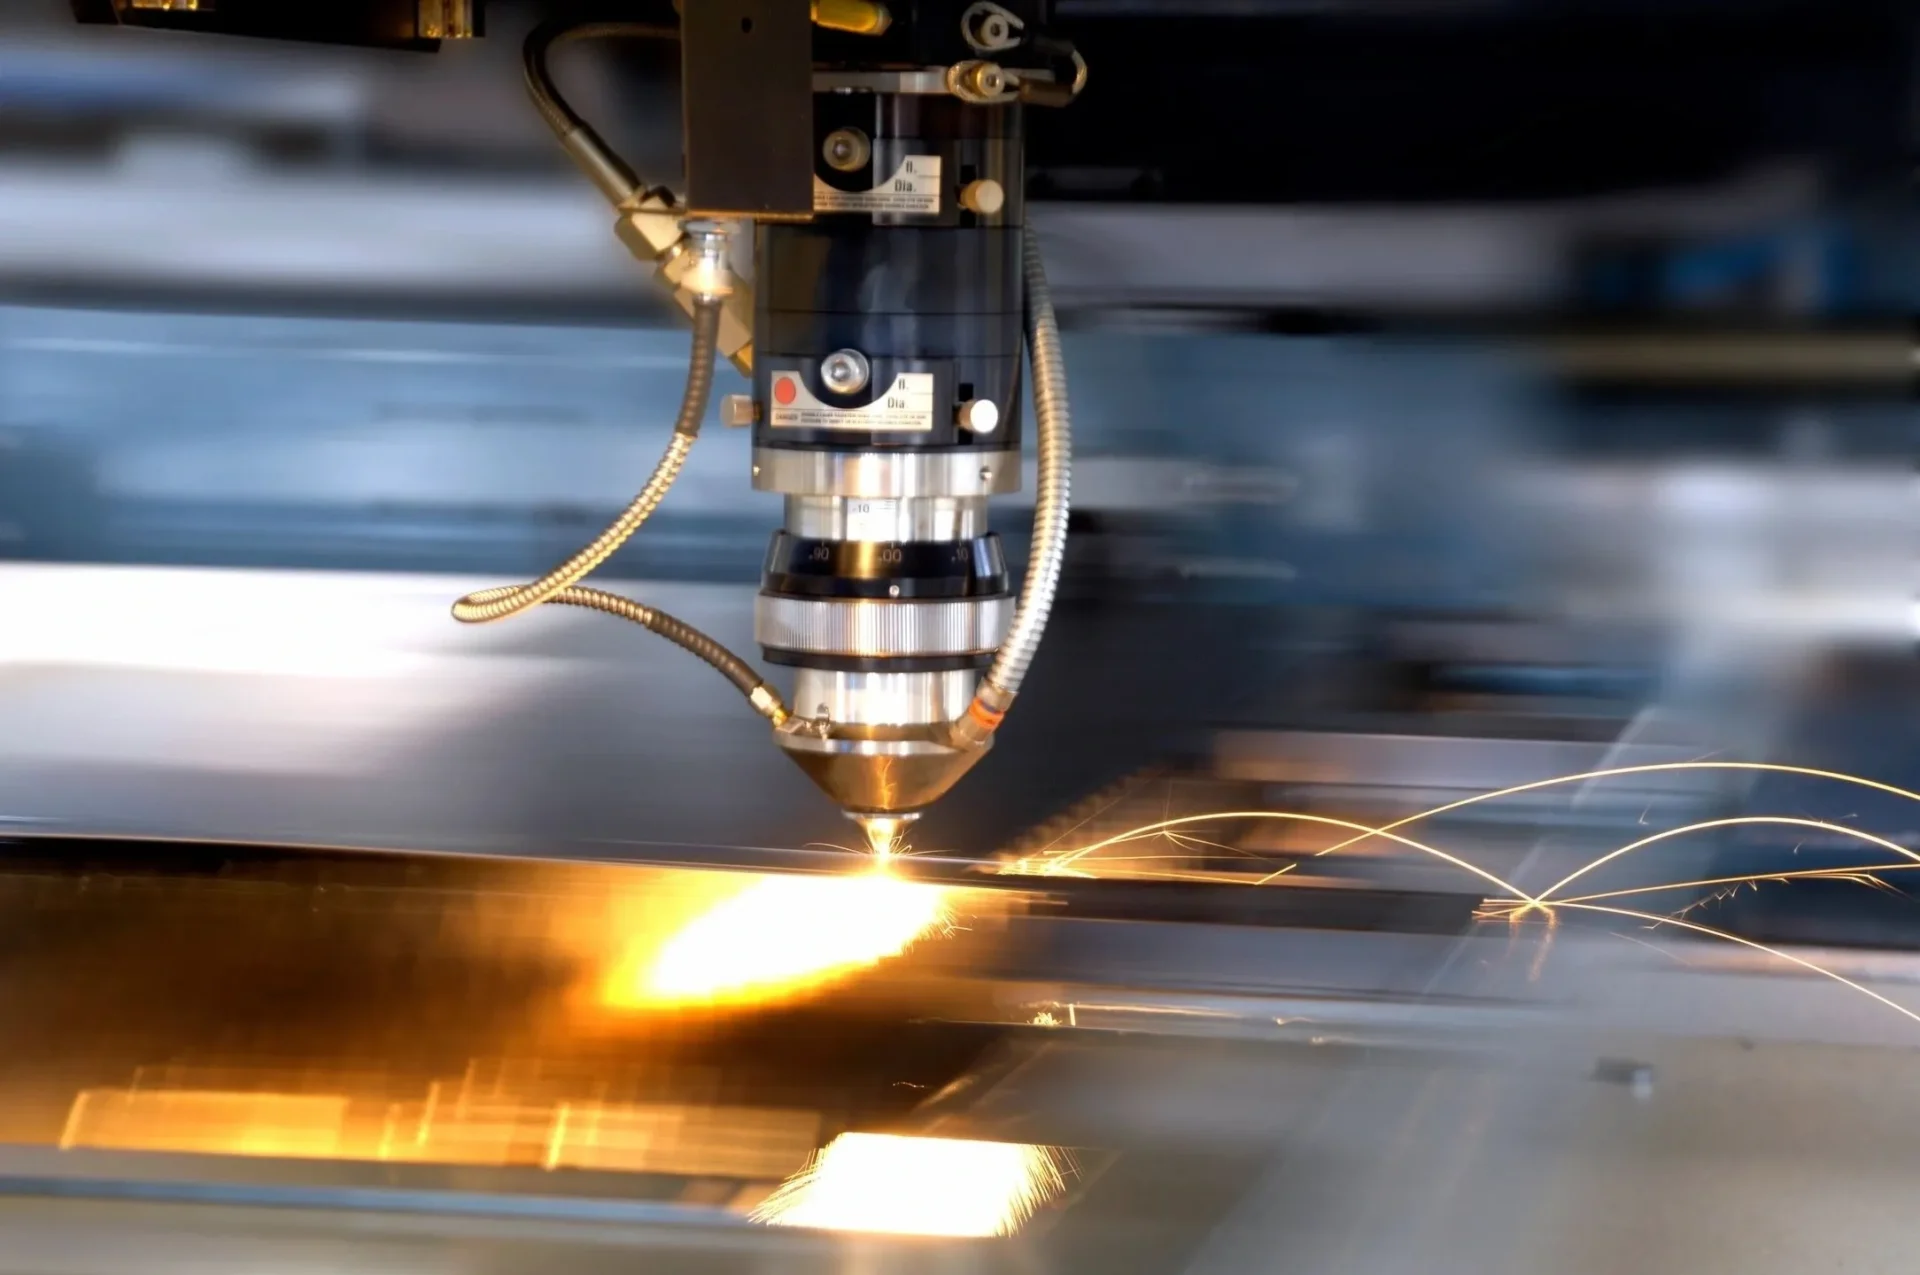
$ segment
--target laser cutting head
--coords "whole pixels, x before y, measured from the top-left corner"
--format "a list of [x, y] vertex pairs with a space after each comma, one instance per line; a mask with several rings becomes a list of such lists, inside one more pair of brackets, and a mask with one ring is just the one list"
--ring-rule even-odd
[[810, 224], [763, 224], [757, 229], [754, 385], [754, 485], [785, 496], [785, 525], [771, 539], [755, 614], [756, 637], [768, 661], [793, 668], [792, 719], [776, 729], [775, 740], [828, 796], [880, 838], [943, 795], [984, 755], [987, 741], [956, 736], [981, 679], [1008, 633], [1016, 602], [999, 539], [987, 527], [989, 497], [1019, 489], [1024, 301], [1020, 108], [945, 95], [864, 91], [860, 92], [819, 92], [814, 105], [815, 179], [832, 194], [818, 198]]
[[[982, 757], [1030, 667], [1058, 586], [1067, 538], [1071, 432], [1058, 330], [1024, 205], [1023, 110], [1070, 105], [1087, 83], [1088, 65], [1069, 40], [1048, 29], [1048, 0], [740, 0], [740, 4], [681, 4], [678, 33], [637, 21], [546, 20], [527, 35], [522, 60], [530, 96], [562, 147], [616, 210], [615, 235], [696, 321], [685, 392], [666, 450], [634, 500], [599, 536], [533, 583], [476, 591], [453, 606], [461, 623], [488, 623], [549, 603], [586, 607], [634, 621], [708, 663], [774, 724], [776, 743], [882, 847]], [[728, 425], [753, 427], [753, 486], [785, 495], [785, 521], [770, 547], [754, 620], [767, 660], [795, 669], [791, 708], [749, 663], [682, 620], [581, 582], [642, 526], [673, 485], [707, 414], [716, 355], [752, 377], [752, 394], [728, 396], [721, 413]], [[564, 99], [547, 66], [549, 52], [570, 39], [679, 35], [683, 192], [647, 184]], [[1040, 432], [1027, 594], [1017, 607], [998, 538], [987, 530], [987, 499], [1020, 487], [1023, 352]], [[446, 2], [441, 19], [413, 21], [413, 0], [372, 0], [378, 45], [478, 35], [478, 2]], [[228, 31], [341, 38], [317, 18], [273, 19], [162, 1], [131, 6], [141, 24], [169, 25], [187, 9]], [[741, 222], [754, 224], [752, 270], [743, 269], [730, 237]], [[133, 21], [118, 4], [97, 7], [114, 22]]]

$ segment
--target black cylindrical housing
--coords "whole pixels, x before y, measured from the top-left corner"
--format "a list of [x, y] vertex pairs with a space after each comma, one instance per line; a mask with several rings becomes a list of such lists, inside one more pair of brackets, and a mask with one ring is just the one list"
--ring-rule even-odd
[[[857, 92], [816, 95], [815, 128], [816, 220], [808, 225], [762, 224], [757, 231], [754, 393], [758, 408], [754, 442], [758, 448], [840, 451], [944, 449], [1009, 450], [1019, 447], [1022, 320], [1022, 153], [1019, 106], [977, 106], [949, 96]], [[841, 349], [860, 352], [871, 369], [865, 386], [836, 394], [821, 376], [822, 361]], [[856, 131], [868, 151], [864, 164], [841, 172], [826, 157], [829, 137]], [[963, 404], [991, 401], [998, 421], [989, 432], [971, 432], [959, 423]]]

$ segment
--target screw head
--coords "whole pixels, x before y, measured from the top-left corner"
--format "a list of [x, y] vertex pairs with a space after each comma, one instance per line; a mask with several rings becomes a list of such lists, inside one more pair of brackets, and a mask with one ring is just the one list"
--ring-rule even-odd
[[832, 132], [823, 140], [822, 151], [823, 157], [829, 166], [840, 172], [853, 172], [865, 166], [871, 156], [871, 144], [866, 134], [859, 129], [843, 128]]
[[871, 371], [869, 363], [865, 356], [856, 350], [843, 349], [827, 356], [821, 363], [820, 372], [823, 382], [831, 392], [843, 395], [855, 393], [867, 385]]
[[948, 70], [948, 90], [964, 100], [979, 102], [991, 101], [1001, 96], [1008, 89], [1008, 76], [998, 64], [988, 61], [971, 61], [957, 64]]

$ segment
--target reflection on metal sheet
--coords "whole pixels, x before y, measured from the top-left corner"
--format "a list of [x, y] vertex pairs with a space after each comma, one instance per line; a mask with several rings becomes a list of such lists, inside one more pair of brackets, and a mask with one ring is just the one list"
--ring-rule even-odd
[[776, 1225], [945, 1237], [980, 1237], [1010, 1234], [1065, 1190], [1066, 1157], [1050, 1148], [1023, 1144], [872, 1134], [847, 1134], [838, 1138], [754, 1212], [756, 1219]]
[[820, 1115], [809, 1110], [660, 1103], [575, 1102], [541, 1103], [496, 1096], [475, 1097], [458, 1086], [434, 1081], [419, 1100], [386, 1104], [342, 1094], [172, 1088], [87, 1089], [76, 1096], [59, 1143], [64, 1148], [190, 1153], [294, 1159], [317, 1158], [427, 1164], [576, 1169], [774, 1182], [793, 1172], [818, 1144]]
[[342, 1153], [349, 1103], [345, 1096], [188, 1090], [136, 1090], [85, 1090], [76, 1097], [61, 1137], [60, 1146], [265, 1156], [285, 1158], [334, 1157]]

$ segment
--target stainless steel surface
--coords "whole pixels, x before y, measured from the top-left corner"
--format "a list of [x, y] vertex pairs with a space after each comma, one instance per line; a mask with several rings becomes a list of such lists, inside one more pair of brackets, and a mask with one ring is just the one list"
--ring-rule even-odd
[[959, 655], [994, 651], [1005, 635], [1013, 613], [1013, 600], [1007, 597], [933, 601], [844, 599], [814, 599], [761, 595], [755, 599], [755, 640], [762, 645], [826, 655], [861, 656]]
[[931, 738], [871, 738], [856, 736], [810, 734], [803, 732], [775, 733], [779, 746], [792, 752], [844, 758], [922, 758], [951, 752], [947, 746]]
[[350, 1200], [333, 1209], [210, 1202], [174, 1203], [111, 1198], [67, 1200], [26, 1196], [0, 1202], [0, 1228], [9, 1240], [0, 1250], [0, 1270], [9, 1275], [197, 1275], [214, 1270], [242, 1271], [296, 1261], [309, 1271], [372, 1270], [440, 1275], [538, 1275], [560, 1266], [587, 1275], [627, 1273], [636, 1262], [703, 1275], [749, 1275], [772, 1267], [828, 1275], [854, 1263], [864, 1270], [974, 1275], [997, 1268], [996, 1256], [975, 1246], [933, 1247], [908, 1240], [779, 1234], [741, 1228], [723, 1238], [682, 1220], [650, 1226], [628, 1222], [490, 1218], [461, 1213], [425, 1218], [355, 1208]]
[[893, 499], [789, 496], [786, 501], [785, 529], [795, 536], [813, 539], [883, 542], [950, 541], [968, 540], [983, 535], [987, 529], [988, 505], [985, 497], [920, 497]]
[[836, 672], [796, 667], [790, 701], [795, 713], [844, 724], [921, 724], [952, 721], [964, 712], [978, 675], [969, 670], [928, 673]]
[[754, 424], [757, 416], [757, 407], [750, 394], [728, 394], [721, 397], [720, 410], [722, 424], [728, 428], [748, 428]]
[[886, 71], [860, 72], [844, 70], [818, 71], [814, 73], [813, 86], [816, 93], [842, 91], [934, 95], [948, 94], [947, 71], [943, 66], [909, 71]]
[[1018, 451], [955, 451], [887, 453], [833, 453], [756, 447], [753, 454], [753, 489], [791, 495], [889, 499], [916, 497], [977, 497], [1018, 491], [1022, 477]]

